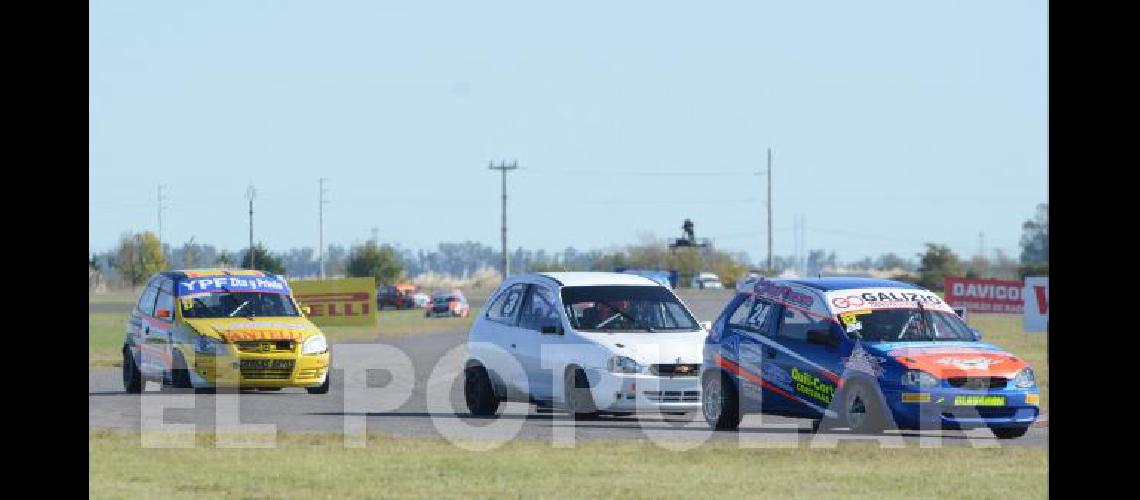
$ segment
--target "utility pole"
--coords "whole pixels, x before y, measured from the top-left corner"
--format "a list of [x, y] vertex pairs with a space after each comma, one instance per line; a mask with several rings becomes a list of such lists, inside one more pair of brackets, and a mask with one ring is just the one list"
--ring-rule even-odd
[[319, 270], [319, 278], [324, 281], [325, 277], [325, 269], [323, 255], [323, 251], [324, 247], [323, 242], [323, 207], [327, 202], [324, 197], [326, 191], [324, 185], [326, 178], [319, 178], [319, 246], [318, 250]]
[[163, 240], [163, 218], [165, 206], [164, 185], [160, 184], [159, 183], [157, 191], [158, 191], [157, 198], [158, 206], [157, 204], [158, 212], [158, 237], [160, 245], [160, 249], [161, 251]]
[[256, 192], [254, 187], [251, 184], [247, 189], [246, 195], [249, 202], [249, 250], [250, 262], [249, 269], [256, 269], [256, 256], [254, 252], [253, 225], [253, 216], [254, 212], [253, 207], [253, 203], [256, 196]]
[[768, 168], [766, 174], [768, 183], [767, 204], [767, 266], [770, 271], [773, 265], [772, 244], [772, 163], [771, 150], [770, 146], [767, 150]]
[[507, 172], [518, 168], [517, 161], [508, 166], [505, 162], [501, 162], [497, 167], [493, 162], [489, 162], [489, 169], [494, 170], [500, 170], [502, 178], [502, 203], [501, 236], [502, 266], [503, 278], [509, 277], [509, 261], [507, 251], [507, 219], [506, 215], [507, 205], [506, 182], [506, 176]]

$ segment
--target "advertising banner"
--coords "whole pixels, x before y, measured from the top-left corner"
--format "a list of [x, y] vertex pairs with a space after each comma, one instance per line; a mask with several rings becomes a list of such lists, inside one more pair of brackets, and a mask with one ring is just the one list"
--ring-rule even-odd
[[375, 312], [376, 296], [375, 278], [354, 278], [315, 280], [296, 280], [289, 283], [299, 304], [310, 308], [309, 318], [315, 325], [343, 326], [358, 325], [365, 326], [378, 324]]
[[965, 307], [969, 313], [998, 313], [1019, 314], [1023, 312], [1022, 282], [1017, 280], [1007, 280], [952, 277], [947, 277], [944, 282], [945, 286], [945, 301], [952, 307]]
[[1028, 332], [1046, 332], [1048, 324], [1048, 299], [1049, 295], [1048, 282], [1048, 277], [1026, 277], [1023, 293], [1025, 304], [1023, 318], [1023, 331]]

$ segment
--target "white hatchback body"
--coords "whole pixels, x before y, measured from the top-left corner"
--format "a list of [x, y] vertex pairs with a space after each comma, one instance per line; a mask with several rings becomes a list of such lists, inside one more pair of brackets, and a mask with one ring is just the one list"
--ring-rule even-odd
[[[569, 272], [565, 273], [533, 273], [510, 277], [490, 296], [469, 332], [467, 368], [482, 365], [490, 376], [496, 397], [505, 401], [532, 402], [545, 407], [566, 407], [566, 381], [578, 370], [585, 372], [595, 408], [603, 412], [623, 413], [642, 412], [686, 412], [700, 409], [699, 365], [707, 332], [684, 304], [670, 289], [637, 275], [595, 272]], [[621, 301], [623, 294], [656, 297], [659, 302], [635, 300]], [[608, 301], [590, 302], [594, 292], [599, 297], [615, 297], [616, 308], [611, 310]], [[658, 328], [635, 328], [631, 325], [646, 325], [655, 320]], [[590, 321], [603, 316], [619, 321]], [[568, 296], [573, 303], [568, 307], [563, 301]], [[626, 327], [610, 328], [623, 323]], [[640, 287], [635, 289], [609, 287]]]

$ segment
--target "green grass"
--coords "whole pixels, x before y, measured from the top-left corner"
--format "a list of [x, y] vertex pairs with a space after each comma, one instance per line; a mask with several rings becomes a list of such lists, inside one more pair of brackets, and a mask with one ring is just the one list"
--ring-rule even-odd
[[[422, 310], [387, 310], [379, 312], [376, 326], [328, 326], [320, 327], [332, 343], [375, 341], [441, 331], [467, 331], [478, 313], [479, 308], [472, 308], [468, 318], [425, 318]], [[98, 367], [121, 366], [121, 358], [120, 351], [129, 313], [89, 313], [89, 367]]]
[[140, 434], [112, 431], [89, 431], [89, 496], [94, 498], [159, 497], [256, 497], [260, 498], [463, 497], [594, 498], [599, 497], [674, 498], [738, 497], [837, 498], [1047, 498], [1048, 450], [1044, 448], [920, 448], [882, 449], [871, 443], [845, 443], [834, 449], [741, 449], [729, 442], [709, 443], [689, 451], [671, 451], [646, 441], [580, 441], [575, 448], [555, 448], [539, 440], [516, 440], [489, 452], [469, 452], [439, 438], [395, 438], [371, 435], [366, 448], [343, 448], [341, 436], [312, 434], [279, 434], [275, 449], [215, 449], [213, 436], [200, 432], [196, 449], [141, 448]]
[[1041, 393], [1041, 413], [1048, 413], [1049, 393], [1049, 368], [1047, 356], [1048, 339], [1046, 333], [1025, 333], [1022, 328], [1022, 316], [1013, 314], [968, 314], [968, 323], [982, 332], [984, 341], [997, 345], [1026, 360], [1033, 368]]
[[125, 333], [128, 315], [121, 313], [89, 313], [89, 367], [121, 366], [121, 356], [120, 351]]

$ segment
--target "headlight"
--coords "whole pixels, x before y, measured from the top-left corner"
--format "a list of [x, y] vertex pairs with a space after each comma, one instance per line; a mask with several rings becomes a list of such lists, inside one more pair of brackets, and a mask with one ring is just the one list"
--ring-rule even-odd
[[616, 356], [609, 359], [608, 364], [608, 371], [615, 373], [636, 373], [640, 372], [640, 367], [636, 361], [626, 356]]
[[903, 385], [919, 387], [936, 387], [939, 383], [938, 379], [932, 375], [924, 371], [918, 370], [909, 370], [903, 374], [901, 382]]
[[1034, 387], [1036, 383], [1034, 374], [1030, 367], [1026, 367], [1017, 373], [1013, 380], [1015, 386], [1019, 388], [1030, 388]]
[[328, 349], [326, 338], [322, 335], [318, 334], [305, 340], [302, 347], [301, 353], [306, 355], [313, 354], [320, 354], [326, 352]]
[[194, 345], [194, 351], [199, 354], [214, 355], [225, 355], [225, 342], [215, 338], [199, 335]]

